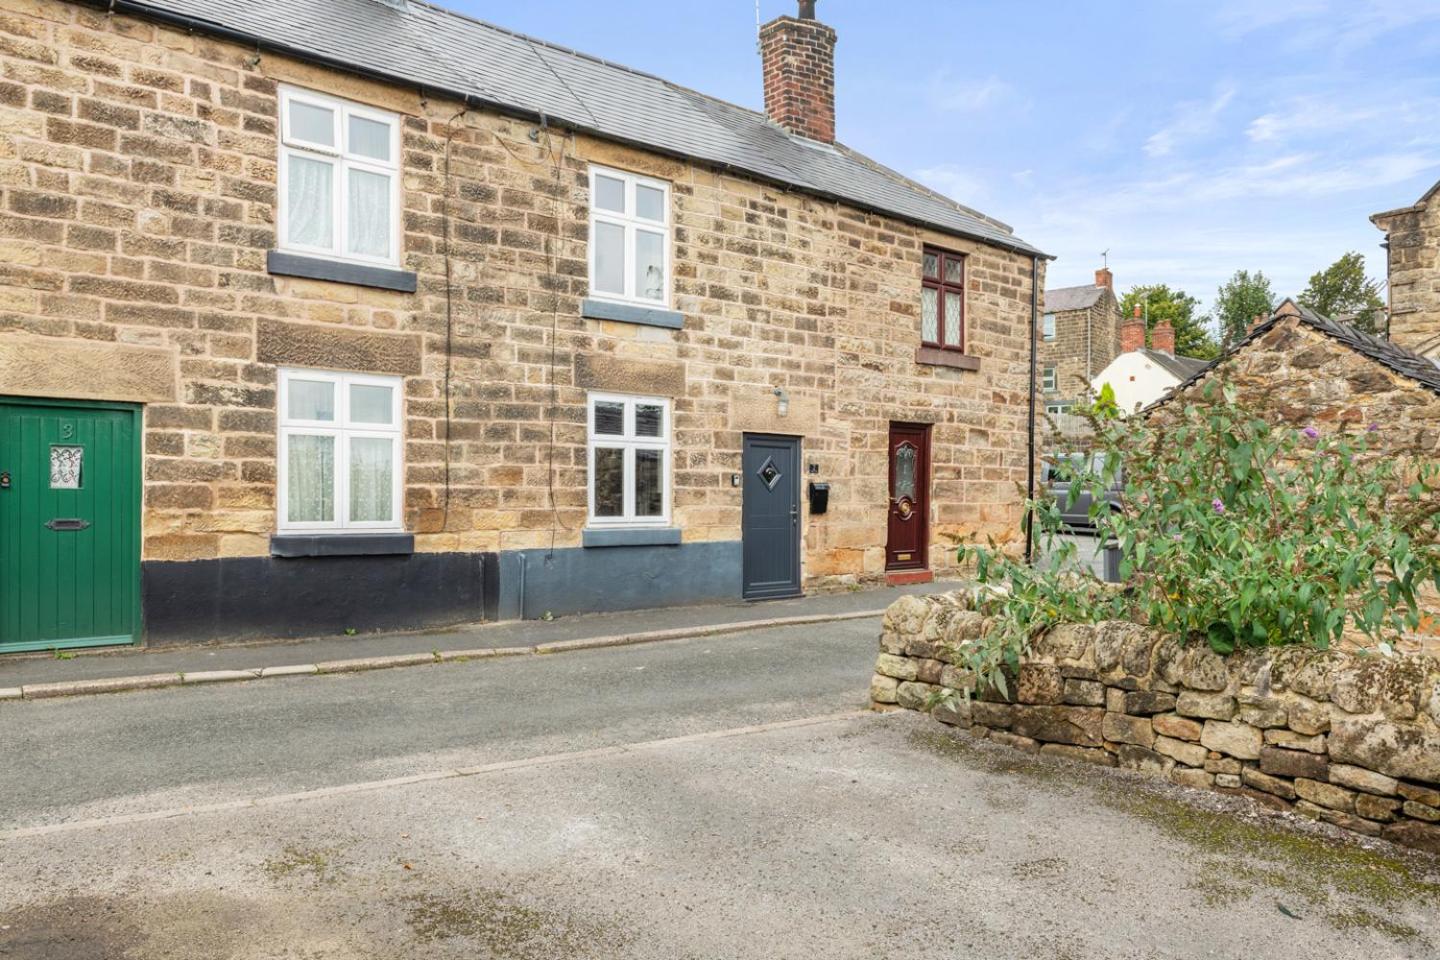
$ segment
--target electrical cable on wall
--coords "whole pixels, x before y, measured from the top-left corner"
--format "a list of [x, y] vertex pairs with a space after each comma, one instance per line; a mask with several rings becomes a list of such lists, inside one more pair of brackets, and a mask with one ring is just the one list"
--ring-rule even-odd
[[451, 154], [456, 125], [468, 112], [468, 106], [463, 106], [447, 124], [443, 163], [442, 203], [441, 211], [444, 252], [445, 304], [445, 358], [443, 384], [445, 409], [444, 424], [444, 495], [441, 532], [448, 532], [451, 498], [452, 372], [453, 366], [453, 299], [450, 202], [451, 190]]
[[[546, 253], [551, 284], [550, 296], [551, 308], [550, 358], [547, 376], [549, 391], [548, 425], [550, 433], [547, 460], [547, 499], [552, 518], [550, 542], [546, 555], [546, 561], [553, 560], [557, 530], [569, 532], [571, 528], [562, 520], [556, 500], [555, 467], [556, 434], [558, 427], [558, 385], [556, 379], [556, 368], [558, 360], [558, 292], [555, 288], [558, 278], [559, 245], [563, 238], [561, 188], [567, 141], [570, 134], [564, 134], [558, 155], [554, 149], [552, 128], [547, 117], [542, 114], [540, 125], [531, 133], [538, 145], [543, 136], [545, 156], [556, 187], [552, 196], [552, 210], [555, 234], [546, 236]], [[535, 162], [520, 156], [495, 132], [494, 139], [515, 161], [525, 166], [535, 166]]]

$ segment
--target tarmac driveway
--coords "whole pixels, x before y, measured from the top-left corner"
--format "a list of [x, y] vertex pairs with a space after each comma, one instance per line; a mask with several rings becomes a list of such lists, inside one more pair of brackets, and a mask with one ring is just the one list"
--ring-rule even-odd
[[[1217, 816], [1216, 807], [1249, 804], [957, 737], [918, 715], [861, 713], [877, 623], [857, 622], [515, 661], [465, 664], [204, 690], [175, 689], [63, 702], [0, 705], [0, 750], [8, 772], [0, 806], [0, 957], [66, 960], [445, 958], [1234, 958], [1436, 957], [1440, 942], [1440, 869], [1432, 860], [1286, 828], [1265, 815]], [[109, 722], [129, 746], [94, 752], [70, 738]], [[81, 786], [59, 790], [55, 770]]]

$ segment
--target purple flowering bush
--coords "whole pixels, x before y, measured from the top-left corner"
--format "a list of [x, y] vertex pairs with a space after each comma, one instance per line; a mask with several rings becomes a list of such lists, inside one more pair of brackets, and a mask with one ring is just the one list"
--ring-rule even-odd
[[[1075, 557], [1075, 546], [1058, 538], [1062, 530], [1060, 505], [1043, 499], [1026, 504], [1043, 560], [1029, 564], [994, 547], [961, 547], [961, 559], [974, 561], [980, 583], [998, 587], [990, 601], [1004, 626], [984, 647], [963, 651], [977, 673], [1003, 685], [1003, 666], [1015, 664], [1029, 638], [1054, 622], [1126, 618], [1150, 624], [1223, 653], [1250, 647], [1301, 644], [1324, 649], [1349, 632], [1382, 649], [1421, 622], [1417, 593], [1428, 583], [1440, 591], [1440, 479], [1435, 462], [1405, 462], [1374, 450], [1385, 434], [1383, 424], [1347, 431], [1333, 425], [1292, 426], [1270, 421], [1238, 401], [1233, 387], [1212, 379], [1194, 402], [1169, 404], [1152, 418], [1092, 419], [1091, 456], [1061, 457], [1062, 469], [1071, 468], [1071, 497], [1089, 488], [1098, 535], [1117, 544], [1121, 557], [1119, 585], [1102, 585]], [[1112, 511], [1103, 492], [1121, 479], [1123, 509]]]

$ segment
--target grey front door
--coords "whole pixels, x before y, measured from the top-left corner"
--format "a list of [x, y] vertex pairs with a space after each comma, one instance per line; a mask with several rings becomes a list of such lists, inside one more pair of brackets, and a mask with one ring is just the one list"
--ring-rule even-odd
[[798, 596], [801, 592], [800, 533], [800, 438], [757, 434], [745, 434], [742, 461], [743, 491], [743, 598], [748, 599], [769, 599]]

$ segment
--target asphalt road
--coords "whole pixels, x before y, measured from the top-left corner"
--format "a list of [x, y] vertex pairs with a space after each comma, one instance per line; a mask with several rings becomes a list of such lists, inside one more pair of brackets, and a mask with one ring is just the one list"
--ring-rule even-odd
[[954, 737], [921, 716], [862, 713], [877, 623], [859, 621], [611, 650], [220, 687], [0, 705], [0, 957], [30, 960], [379, 960], [383, 958], [955, 958], [1434, 958], [1440, 950], [1440, 868], [1432, 861], [1292, 830], [1265, 817], [1220, 815], [1215, 808], [1239, 803]]

